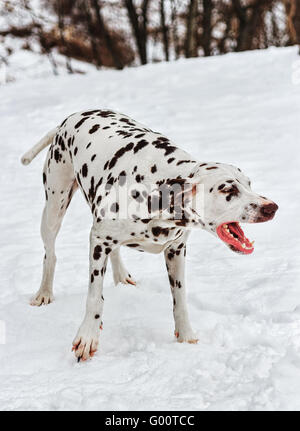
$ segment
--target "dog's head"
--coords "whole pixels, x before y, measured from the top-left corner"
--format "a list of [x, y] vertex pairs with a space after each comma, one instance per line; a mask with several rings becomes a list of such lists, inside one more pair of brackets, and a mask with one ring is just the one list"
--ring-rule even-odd
[[228, 245], [230, 249], [236, 252], [244, 254], [249, 254], [253, 252], [253, 242], [250, 242], [246, 237], [239, 223], [256, 223], [265, 222], [273, 219], [278, 207], [274, 202], [263, 196], [257, 194], [251, 190], [251, 184], [249, 178], [242, 173], [240, 169], [233, 166], [219, 163], [221, 164], [208, 164], [199, 171], [201, 178], [201, 183], [204, 190], [203, 215], [202, 220], [204, 224], [203, 228], [217, 236]]

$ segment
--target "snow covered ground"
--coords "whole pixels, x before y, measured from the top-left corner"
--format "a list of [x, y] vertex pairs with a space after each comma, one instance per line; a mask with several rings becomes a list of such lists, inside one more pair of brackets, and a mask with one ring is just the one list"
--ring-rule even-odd
[[[88, 74], [23, 80], [0, 87], [0, 185], [1, 191], [0, 330], [7, 329], [0, 337], [0, 366], [0, 410], [43, 409], [59, 410], [70, 409], [156, 409], [239, 410], [300, 409], [300, 245], [299, 238], [300, 86], [292, 79], [297, 58], [295, 47], [239, 54], [209, 59], [194, 59], [117, 71], [92, 72]], [[191, 320], [199, 338], [198, 345], [177, 344], [173, 337], [172, 302], [162, 255], [141, 254], [131, 250], [121, 250], [127, 266], [138, 282], [138, 287], [114, 286], [110, 267], [105, 280], [104, 330], [101, 335], [101, 347], [92, 361], [77, 364], [71, 351], [71, 343], [83, 316], [87, 289], [88, 265], [88, 238], [91, 220], [88, 208], [80, 193], [76, 194], [69, 209], [57, 242], [58, 261], [55, 280], [56, 302], [46, 307], [35, 308], [28, 305], [31, 295], [38, 289], [41, 277], [43, 249], [39, 234], [39, 224], [44, 201], [41, 173], [45, 152], [26, 168], [19, 163], [20, 156], [46, 132], [74, 111], [97, 107], [109, 107], [123, 112], [165, 134], [200, 160], [229, 162], [238, 166], [250, 176], [254, 190], [278, 203], [280, 208], [274, 221], [264, 224], [245, 226], [246, 234], [257, 242], [255, 252], [249, 256], [237, 256], [215, 238], [203, 231], [195, 232], [189, 241], [187, 260], [188, 298]]]

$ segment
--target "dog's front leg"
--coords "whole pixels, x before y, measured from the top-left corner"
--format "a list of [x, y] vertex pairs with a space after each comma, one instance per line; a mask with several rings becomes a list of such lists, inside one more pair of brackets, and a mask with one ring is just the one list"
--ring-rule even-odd
[[173, 300], [173, 312], [175, 323], [175, 335], [179, 342], [197, 343], [197, 339], [191, 327], [189, 319], [186, 301], [185, 272], [185, 263], [186, 245], [185, 240], [173, 242], [164, 252]]
[[86, 313], [83, 321], [73, 342], [73, 349], [78, 360], [86, 360], [93, 356], [98, 346], [100, 331], [102, 327], [103, 305], [104, 301], [103, 294], [103, 283], [108, 257], [112, 250], [114, 244], [107, 244], [107, 240], [101, 241], [92, 228], [90, 236], [90, 268], [89, 287], [86, 308]]

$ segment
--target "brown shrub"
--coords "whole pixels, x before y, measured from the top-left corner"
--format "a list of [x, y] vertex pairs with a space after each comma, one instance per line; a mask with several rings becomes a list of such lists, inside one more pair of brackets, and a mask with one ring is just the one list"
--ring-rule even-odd
[[[48, 44], [43, 48], [52, 48], [57, 47], [59, 52], [62, 54], [75, 59], [92, 63], [95, 62], [94, 54], [91, 43], [88, 36], [83, 32], [72, 26], [65, 27], [64, 34], [64, 43], [62, 42], [59, 29], [56, 25], [50, 32], [44, 34], [45, 38], [45, 44]], [[121, 63], [125, 66], [131, 64], [134, 60], [135, 56], [133, 51], [122, 36], [115, 31], [110, 33], [115, 46], [116, 52], [120, 59]], [[102, 65], [108, 67], [114, 67], [115, 65], [110, 52], [107, 48], [104, 40], [102, 36], [97, 36], [95, 40], [99, 56]]]

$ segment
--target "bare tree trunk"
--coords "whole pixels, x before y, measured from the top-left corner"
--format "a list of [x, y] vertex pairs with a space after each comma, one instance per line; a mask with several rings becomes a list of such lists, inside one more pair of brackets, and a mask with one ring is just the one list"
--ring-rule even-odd
[[96, 17], [98, 25], [98, 30], [100, 35], [102, 35], [105, 41], [107, 47], [111, 55], [116, 68], [120, 70], [124, 67], [121, 61], [115, 48], [115, 45], [113, 39], [112, 39], [110, 34], [104, 23], [104, 21], [101, 12], [100, 6], [98, 0], [91, 0], [91, 6], [94, 10]]
[[163, 43], [165, 56], [165, 60], [168, 61], [169, 61], [169, 32], [168, 28], [166, 24], [165, 13], [165, 9], [164, 0], [160, 0], [160, 13], [161, 23], [161, 27], [163, 38]]
[[292, 0], [290, 15], [290, 19], [294, 30], [294, 37], [295, 41], [299, 46], [299, 55], [300, 53], [300, 0]]
[[29, 12], [34, 29], [35, 28], [37, 28], [38, 35], [39, 41], [41, 48], [47, 56], [51, 65], [53, 73], [56, 77], [58, 74], [57, 65], [44, 35], [43, 31], [41, 27], [36, 21], [31, 8], [29, 5], [28, 0], [23, 0], [23, 5], [25, 9]]
[[197, 22], [198, 4], [198, 0], [190, 0], [190, 3], [187, 16], [186, 40], [185, 53], [186, 58], [198, 56], [197, 55], [197, 39], [196, 35], [197, 25], [196, 27]]
[[180, 45], [178, 33], [177, 11], [175, 0], [171, 0], [171, 19], [172, 27], [171, 25], [172, 31], [172, 36], [174, 47], [175, 54], [175, 58], [178, 59], [180, 55]]
[[89, 33], [90, 41], [94, 60], [95, 65], [98, 70], [102, 64], [101, 58], [94, 34], [94, 31], [92, 19], [89, 8], [85, 1], [83, 0], [81, 4], [82, 9], [86, 17], [88, 31]]
[[138, 50], [138, 52], [140, 59], [142, 65], [147, 64], [147, 35], [148, 13], [148, 8], [150, 0], [143, 0], [140, 14], [138, 14], [137, 10], [132, 0], [124, 0], [124, 5], [127, 10], [128, 15], [135, 39]]
[[145, 58], [146, 64], [147, 62], [147, 50], [148, 30], [148, 9], [150, 0], [143, 0], [142, 7], [142, 22], [141, 26], [142, 30], [141, 34], [142, 36], [143, 56]]
[[237, 46], [236, 51], [242, 51], [249, 50], [253, 49], [253, 41], [255, 36], [259, 37], [259, 32], [262, 28], [261, 29], [260, 25], [264, 25], [264, 15], [267, 9], [270, 8], [274, 0], [257, 0], [248, 6], [243, 6], [240, 0], [232, 0], [233, 5], [235, 9], [236, 14], [239, 20], [239, 32], [237, 40]]
[[210, 56], [211, 54], [211, 47], [212, 27], [212, 18], [213, 4], [212, 0], [203, 0], [203, 47], [205, 56]]
[[66, 66], [69, 73], [73, 73], [73, 69], [72, 69], [70, 57], [68, 55], [68, 48], [67, 43], [64, 36], [64, 16], [63, 5], [60, 0], [57, 0], [56, 2], [58, 14], [58, 27], [59, 27], [61, 43], [63, 48], [63, 54], [65, 55], [66, 59]]
[[246, 39], [248, 39], [247, 36], [247, 30], [248, 32], [247, 23], [247, 12], [246, 8], [242, 6], [240, 0], [232, 0], [233, 5], [235, 9], [235, 11], [239, 21], [239, 33], [237, 38], [237, 42], [236, 51], [242, 51], [246, 49], [245, 44]]
[[[273, 10], [272, 13], [271, 21], [272, 27], [272, 36], [273, 42], [275, 45], [276, 46], [280, 46], [280, 42], [281, 36], [276, 17], [276, 15]], [[266, 43], [266, 48], [268, 45], [268, 43]]]

